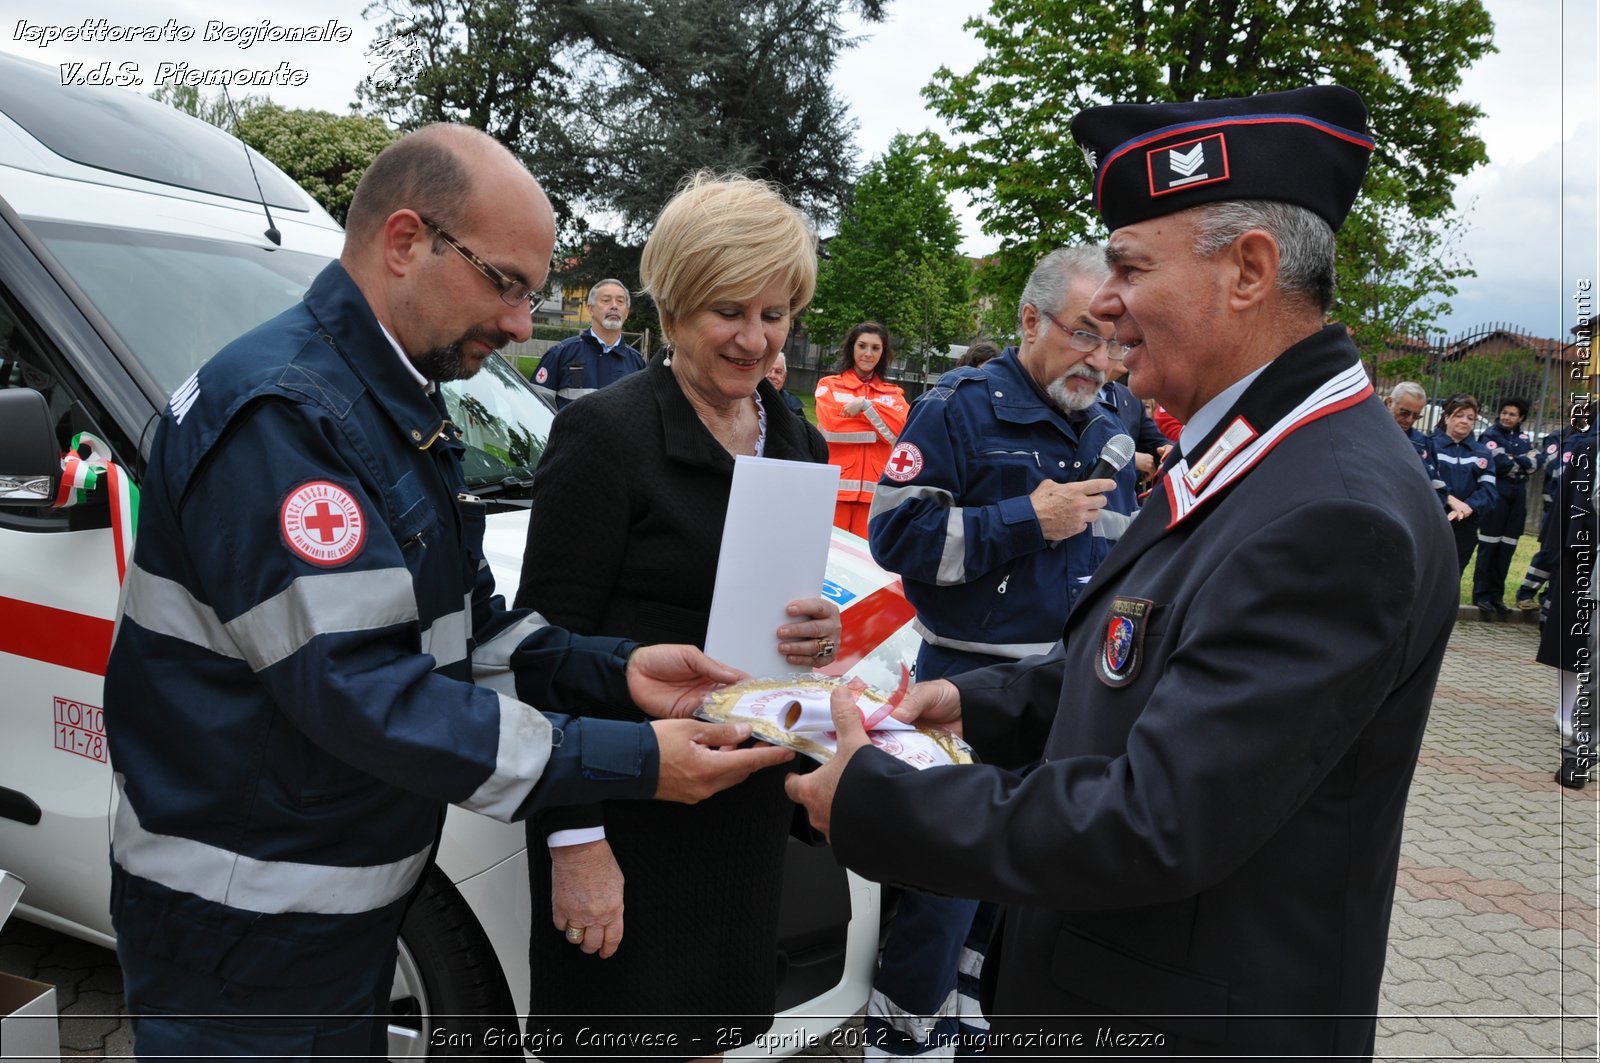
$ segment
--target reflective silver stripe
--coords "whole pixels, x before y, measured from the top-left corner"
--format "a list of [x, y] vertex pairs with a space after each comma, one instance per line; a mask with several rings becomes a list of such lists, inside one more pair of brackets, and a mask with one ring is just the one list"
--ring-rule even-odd
[[838, 483], [837, 490], [841, 492], [852, 491], [875, 495], [877, 486], [875, 481], [867, 480], [847, 480], [841, 479]]
[[225, 624], [253, 670], [259, 671], [293, 655], [319, 635], [372, 629], [419, 620], [411, 576], [405, 567], [325, 573], [300, 577], [284, 590]]
[[495, 769], [470, 797], [460, 803], [463, 807], [506, 822], [510, 822], [542, 774], [550, 755], [552, 731], [549, 721], [532, 707], [502, 693], [499, 698], [501, 720]]
[[863, 409], [863, 414], [876, 430], [878, 435], [886, 442], [891, 443], [896, 442], [896, 435], [890, 431], [873, 404], [869, 402]]
[[511, 669], [510, 657], [525, 638], [548, 624], [538, 613], [531, 613], [485, 642], [476, 645], [472, 657], [472, 676], [475, 683], [491, 687], [503, 693], [514, 696], [515, 692], [514, 674]]
[[[195, 840], [144, 831], [125, 793], [121, 793], [112, 838], [113, 860], [127, 872], [174, 890], [238, 909], [266, 914], [299, 913], [350, 915], [374, 910], [406, 897], [427, 865], [431, 845], [395, 863], [353, 867], [334, 866], [256, 859]], [[122, 777], [117, 775], [117, 786], [122, 790]]]
[[421, 652], [432, 655], [435, 659], [437, 669], [466, 659], [471, 620], [470, 600], [462, 610], [436, 618], [433, 622], [421, 635]]
[[122, 614], [149, 631], [181, 640], [231, 659], [244, 660], [244, 655], [213, 609], [201, 602], [179, 583], [153, 574], [130, 561], [123, 591]]
[[1091, 526], [1094, 534], [1110, 541], [1117, 541], [1125, 534], [1133, 518], [1129, 515], [1102, 510], [1098, 518]]
[[1530, 585], [1530, 579], [1541, 583], [1547, 581], [1550, 577], [1550, 572], [1535, 567], [1530, 565], [1527, 571], [1524, 582], [1524, 586]]
[[1447, 486], [1442, 480], [1435, 478], [1430, 481], [1430, 486], [1437, 491], [1438, 490], [1443, 489]]
[[598, 389], [590, 388], [562, 388], [558, 393], [561, 398], [572, 400], [583, 397]]
[[947, 648], [1017, 659], [1032, 655], [1050, 652], [1055, 643], [1004, 644], [974, 642], [943, 637], [929, 630], [919, 617], [913, 620], [912, 626], [929, 643]]
[[1503, 544], [1514, 546], [1518, 545], [1518, 539], [1513, 537], [1487, 536], [1481, 533], [1477, 537], [1479, 542], [1486, 545]]
[[878, 435], [872, 431], [836, 432], [822, 431], [821, 434], [826, 441], [836, 443], [872, 443], [877, 441]]
[[953, 495], [946, 489], [929, 485], [900, 485], [879, 483], [873, 505], [872, 516], [884, 512], [914, 498], [926, 498], [941, 506], [949, 506], [954, 504]]
[[[869, 997], [868, 1014], [911, 1039], [917, 1047], [927, 1047], [940, 1020], [956, 1014], [957, 994], [953, 988], [934, 1015], [926, 1016], [913, 1013], [902, 1008], [878, 989], [873, 989]], [[901, 1056], [889, 1056], [881, 1053], [873, 1054], [869, 1052], [864, 1058], [906, 1058]], [[937, 1058], [938, 1048], [930, 1058]], [[915, 1058], [921, 1058], [922, 1053], [915, 1053]]]
[[964, 511], [963, 507], [952, 507], [947, 516], [945, 536], [935, 580], [936, 585], [945, 586], [960, 584], [966, 582], [964, 556], [965, 550]]

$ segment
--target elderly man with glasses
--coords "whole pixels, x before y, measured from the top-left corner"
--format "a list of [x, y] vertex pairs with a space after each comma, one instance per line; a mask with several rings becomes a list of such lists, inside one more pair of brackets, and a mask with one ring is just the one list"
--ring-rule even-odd
[[[1090, 299], [1107, 274], [1103, 247], [1059, 248], [1038, 262], [1021, 295], [1018, 320], [1021, 344], [979, 367], [955, 369], [914, 406], [878, 485], [869, 520], [870, 546], [877, 563], [900, 574], [924, 641], [918, 655], [917, 680], [926, 681], [1047, 651], [1059, 636], [1068, 611], [1136, 510], [1135, 469], [1131, 462], [1113, 478], [1088, 479], [1106, 442], [1125, 431], [1117, 407], [1101, 393], [1109, 368], [1126, 354], [1110, 323], [1089, 313]], [[977, 902], [908, 892], [901, 897], [869, 1008], [869, 1042], [895, 1055], [913, 1055], [953, 1043], [957, 1019], [977, 1016], [973, 988], [979, 961], [963, 947]]]

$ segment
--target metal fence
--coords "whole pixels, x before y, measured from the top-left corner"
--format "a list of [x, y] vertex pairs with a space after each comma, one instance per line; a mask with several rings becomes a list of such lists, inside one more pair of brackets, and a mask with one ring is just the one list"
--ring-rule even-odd
[[[1529, 404], [1524, 427], [1537, 440], [1568, 423], [1574, 394], [1586, 393], [1588, 381], [1571, 377], [1580, 351], [1573, 342], [1534, 336], [1511, 324], [1493, 322], [1450, 336], [1403, 339], [1367, 365], [1379, 394], [1386, 396], [1395, 384], [1407, 379], [1421, 384], [1428, 393], [1429, 405], [1420, 427], [1429, 432], [1437, 425], [1440, 408], [1449, 397], [1463, 393], [1474, 396], [1479, 405], [1478, 435], [1496, 421], [1501, 407], [1515, 397]], [[1529, 483], [1529, 529], [1537, 529], [1541, 510], [1540, 477]]]

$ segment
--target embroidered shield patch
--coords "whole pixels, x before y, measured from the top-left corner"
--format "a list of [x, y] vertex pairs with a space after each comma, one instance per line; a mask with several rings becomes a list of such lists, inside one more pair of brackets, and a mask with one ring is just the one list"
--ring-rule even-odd
[[280, 530], [285, 543], [293, 553], [309, 563], [323, 567], [340, 566], [356, 556], [363, 547], [367, 531], [363, 512], [355, 498], [344, 488], [327, 481], [311, 481], [289, 492], [280, 509]]
[[1116, 597], [1108, 610], [1104, 640], [1097, 658], [1097, 671], [1101, 681], [1112, 687], [1126, 686], [1137, 677], [1142, 663], [1142, 645], [1149, 618], [1154, 608], [1154, 603], [1145, 599]]

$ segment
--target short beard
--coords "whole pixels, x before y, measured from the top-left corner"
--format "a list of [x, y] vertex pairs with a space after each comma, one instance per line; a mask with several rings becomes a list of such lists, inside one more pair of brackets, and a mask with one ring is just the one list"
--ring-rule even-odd
[[[1084, 411], [1096, 401], [1099, 387], [1105, 383], [1105, 374], [1082, 366], [1077, 366], [1050, 382], [1046, 390], [1053, 403], [1065, 412], [1072, 413]], [[1065, 383], [1071, 377], [1079, 377], [1095, 382], [1096, 390], [1079, 393], [1069, 389]]]
[[620, 330], [625, 323], [625, 318], [621, 316], [608, 316], [601, 319], [601, 323], [602, 327], [608, 330]]
[[477, 366], [471, 366], [461, 350], [464, 343], [474, 340], [486, 343], [497, 350], [506, 345], [511, 339], [505, 334], [474, 328], [461, 338], [447, 345], [431, 349], [413, 359], [414, 366], [425, 379], [437, 383], [470, 378], [482, 368], [482, 362]]

